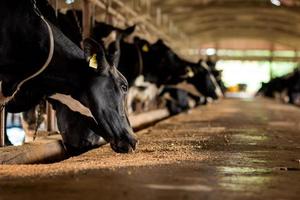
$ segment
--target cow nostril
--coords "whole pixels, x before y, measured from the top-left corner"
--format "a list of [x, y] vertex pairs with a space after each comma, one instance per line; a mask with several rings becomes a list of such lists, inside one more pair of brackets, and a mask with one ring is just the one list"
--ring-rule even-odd
[[111, 148], [116, 152], [119, 153], [133, 153], [136, 147], [136, 145], [137, 141], [131, 142], [120, 141], [116, 143], [113, 143], [115, 142], [110, 143]]
[[131, 145], [133, 152], [135, 150], [138, 144], [138, 140], [134, 137], [130, 142], [130, 147]]
[[138, 142], [137, 137], [134, 133], [131, 128], [128, 129], [124, 129], [124, 130], [120, 136], [121, 137], [116, 138], [111, 140], [110, 145], [113, 150], [118, 153], [130, 153], [135, 151], [137, 143]]

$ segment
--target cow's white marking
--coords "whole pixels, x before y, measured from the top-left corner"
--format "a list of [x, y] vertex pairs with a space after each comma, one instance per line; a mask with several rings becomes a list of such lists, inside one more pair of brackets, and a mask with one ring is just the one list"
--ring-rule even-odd
[[144, 108], [147, 110], [152, 101], [154, 101], [158, 94], [158, 89], [155, 84], [153, 84], [149, 82], [145, 82], [144, 79], [143, 75], [141, 75], [136, 78], [136, 79], [133, 86], [129, 89], [127, 97], [127, 110], [130, 115], [133, 111], [133, 110], [132, 106], [134, 101], [143, 102], [144, 104]]
[[193, 78], [195, 75], [191, 67], [189, 65], [186, 69], [186, 74], [180, 77], [183, 78], [185, 79], [186, 78]]
[[196, 101], [190, 98], [188, 98], [188, 104], [189, 108], [193, 108], [196, 107], [197, 104]]
[[69, 95], [62, 94], [58, 93], [55, 94], [49, 97], [50, 98], [56, 100], [60, 102], [69, 108], [70, 110], [81, 113], [83, 115], [94, 118], [89, 108], [88, 108], [81, 103], [77, 100], [73, 98]]
[[106, 48], [113, 42], [117, 39], [117, 31], [112, 31], [107, 37], [103, 39], [104, 44]]
[[221, 89], [218, 84], [214, 76], [212, 75], [208, 65], [207, 66], [206, 62], [202, 61], [201, 63], [204, 68], [210, 73], [210, 78], [215, 86], [215, 92], [217, 95], [217, 96], [222, 98], [224, 96], [221, 90]]
[[201, 65], [208, 71], [210, 71], [209, 67], [205, 61], [203, 61], [205, 60], [201, 61]]

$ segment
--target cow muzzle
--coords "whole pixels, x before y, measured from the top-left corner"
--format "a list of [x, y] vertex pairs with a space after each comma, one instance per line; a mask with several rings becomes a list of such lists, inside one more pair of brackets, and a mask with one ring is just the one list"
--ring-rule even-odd
[[135, 151], [138, 141], [136, 135], [132, 132], [134, 131], [126, 131], [120, 138], [113, 140], [110, 143], [111, 147], [115, 152], [120, 153], [130, 153]]

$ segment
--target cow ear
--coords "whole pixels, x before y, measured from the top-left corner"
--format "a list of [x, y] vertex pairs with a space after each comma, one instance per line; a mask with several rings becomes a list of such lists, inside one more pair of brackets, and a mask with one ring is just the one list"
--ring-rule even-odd
[[91, 40], [93, 39], [87, 38], [89, 39], [85, 39], [83, 42], [84, 51], [85, 57], [87, 61], [91, 61], [90, 60], [93, 56], [97, 52], [99, 48], [95, 41]]
[[125, 29], [122, 34], [125, 36], [123, 37], [126, 37], [130, 35], [135, 31], [136, 25], [132, 25], [134, 26], [131, 26]]
[[119, 64], [120, 56], [121, 52], [120, 48], [120, 44], [121, 40], [122, 40], [127, 37], [134, 32], [135, 28], [135, 24], [134, 26], [129, 27], [124, 30], [120, 30], [117, 32], [117, 36], [115, 42], [111, 43], [108, 49], [108, 55], [109, 53], [108, 61], [111, 65], [116, 67], [117, 68]]
[[120, 56], [120, 35], [118, 35], [116, 41], [115, 41], [109, 45], [108, 52], [109, 56], [108, 57], [108, 61], [110, 64], [111, 65], [117, 68], [119, 64]]
[[90, 67], [93, 68], [97, 69], [97, 71], [102, 72], [106, 71], [108, 69], [109, 65], [107, 61], [106, 56], [105, 50], [103, 45], [99, 43], [92, 39], [88, 38], [83, 41], [84, 51], [86, 59], [89, 64]]

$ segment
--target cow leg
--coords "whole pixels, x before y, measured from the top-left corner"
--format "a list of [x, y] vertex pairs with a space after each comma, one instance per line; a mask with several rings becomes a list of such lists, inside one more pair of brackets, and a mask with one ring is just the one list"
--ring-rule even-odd
[[56, 112], [58, 128], [63, 139], [63, 141], [67, 151], [71, 156], [78, 155], [94, 148], [96, 148], [104, 144], [105, 142], [103, 138], [95, 133], [96, 129], [92, 118], [87, 117], [77, 112], [70, 110], [67, 106], [63, 104], [58, 101], [50, 99], [49, 101], [52, 105]]
[[[11, 146], [12, 144], [8, 138], [7, 134], [5, 133], [4, 142], [5, 142], [5, 146]], [[5, 131], [6, 132], [6, 131]]]
[[6, 110], [5, 115], [4, 123], [5, 125], [4, 128], [5, 126], [4, 133], [4, 142], [5, 146], [10, 146], [13, 144], [9, 141], [7, 133], [7, 127], [6, 129], [7, 125], [7, 117], [8, 113]]
[[36, 122], [37, 119], [36, 118], [35, 111], [36, 107], [34, 107], [29, 110], [25, 112], [22, 112], [21, 117], [21, 121], [23, 129], [25, 133], [25, 142], [29, 142], [33, 141], [34, 133]]

